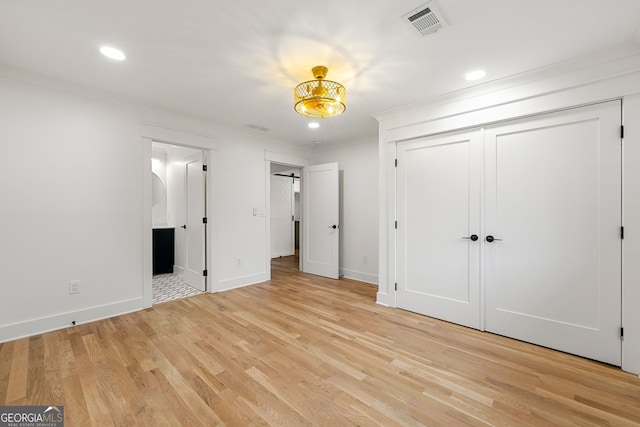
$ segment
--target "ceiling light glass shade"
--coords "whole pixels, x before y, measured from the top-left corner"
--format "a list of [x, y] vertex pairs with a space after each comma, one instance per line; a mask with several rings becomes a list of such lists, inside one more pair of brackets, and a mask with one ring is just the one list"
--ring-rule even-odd
[[328, 69], [323, 66], [317, 66], [311, 69], [316, 80], [303, 82], [296, 86], [294, 90], [294, 105], [295, 111], [304, 116], [316, 118], [324, 118], [336, 116], [344, 112], [346, 108], [346, 88], [339, 83], [333, 81], [325, 80]]

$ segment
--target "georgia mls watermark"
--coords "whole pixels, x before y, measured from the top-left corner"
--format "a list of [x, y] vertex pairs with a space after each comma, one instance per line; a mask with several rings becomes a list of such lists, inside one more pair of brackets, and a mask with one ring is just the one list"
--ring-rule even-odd
[[0, 427], [64, 427], [64, 406], [0, 406]]

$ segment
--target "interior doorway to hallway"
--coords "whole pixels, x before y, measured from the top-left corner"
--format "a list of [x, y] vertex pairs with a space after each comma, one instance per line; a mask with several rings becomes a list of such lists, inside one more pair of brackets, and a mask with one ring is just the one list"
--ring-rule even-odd
[[271, 188], [272, 176], [271, 169], [272, 165], [288, 166], [285, 171], [290, 168], [296, 168], [300, 170], [300, 184], [299, 259], [299, 269], [305, 272], [335, 279], [339, 279], [339, 245], [340, 241], [339, 206], [339, 175], [337, 162], [315, 165], [301, 159], [287, 158], [296, 162], [281, 163], [277, 160], [266, 158], [267, 200], [267, 220], [266, 270], [271, 277], [271, 244], [273, 237], [271, 227]]
[[270, 164], [270, 216], [269, 220], [270, 234], [270, 248], [269, 255], [271, 259], [291, 256], [298, 258], [301, 238], [300, 221], [301, 217], [300, 168], [294, 168], [284, 165]]

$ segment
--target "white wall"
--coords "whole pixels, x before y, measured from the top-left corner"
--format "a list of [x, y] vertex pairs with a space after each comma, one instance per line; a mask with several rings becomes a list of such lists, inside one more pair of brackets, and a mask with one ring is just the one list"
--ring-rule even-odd
[[624, 191], [623, 210], [625, 233], [623, 244], [623, 323], [626, 338], [622, 342], [623, 354], [622, 369], [640, 374], [640, 312], [637, 308], [640, 297], [640, 231], [640, 148], [640, 94], [640, 55], [636, 49], [635, 54], [627, 54], [618, 59], [604, 58], [599, 62], [597, 57], [589, 63], [589, 67], [571, 69], [571, 64], [559, 64], [556, 70], [542, 70], [546, 75], [529, 76], [522, 82], [501, 87], [487, 86], [470, 93], [457, 93], [456, 97], [420, 107], [414, 106], [379, 115], [380, 184], [380, 282], [377, 301], [381, 304], [395, 307], [395, 292], [393, 288], [395, 273], [394, 221], [395, 217], [395, 142], [492, 123], [623, 97], [623, 121], [625, 125], [624, 156]]
[[340, 229], [341, 233], [340, 252], [340, 274], [346, 277], [375, 284], [378, 284], [378, 144], [375, 139], [341, 146], [318, 149], [314, 152], [314, 163], [318, 164], [334, 162], [338, 162], [340, 173]]
[[[251, 131], [235, 130], [165, 112], [130, 106], [120, 102], [100, 99], [98, 95], [74, 89], [74, 93], [32, 75], [9, 75], [0, 69], [0, 188], [2, 235], [0, 249], [0, 264], [3, 274], [0, 284], [0, 342], [71, 325], [74, 320], [79, 323], [145, 308], [144, 276], [151, 263], [145, 259], [151, 242], [145, 224], [151, 227], [151, 204], [143, 200], [146, 194], [150, 197], [151, 148], [142, 139], [143, 123], [150, 123], [199, 135], [206, 135], [219, 155], [218, 177], [225, 177], [219, 189], [216, 231], [220, 255], [210, 261], [218, 270], [214, 291], [266, 280], [265, 217], [252, 217], [252, 207], [266, 208], [264, 150], [302, 157], [311, 157], [310, 151], [259, 139], [260, 135]], [[69, 281], [80, 281], [80, 294], [68, 295]], [[242, 258], [241, 266], [236, 265], [236, 258]]]
[[[0, 251], [0, 268], [3, 273], [0, 315], [0, 342], [34, 332], [69, 325], [73, 322], [141, 308], [142, 280], [142, 191], [143, 173], [139, 123], [131, 118], [124, 109], [34, 86], [0, 79], [0, 183], [0, 223], [3, 229]], [[68, 295], [69, 281], [80, 281], [80, 294]]]
[[152, 224], [154, 227], [159, 226], [167, 226], [168, 203], [167, 192], [167, 153], [165, 150], [153, 147], [152, 150], [152, 172], [158, 176], [164, 187], [161, 199], [155, 203], [152, 203]]

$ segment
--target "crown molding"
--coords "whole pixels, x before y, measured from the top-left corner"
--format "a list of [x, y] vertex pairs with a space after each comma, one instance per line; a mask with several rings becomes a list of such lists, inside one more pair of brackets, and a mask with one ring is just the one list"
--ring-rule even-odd
[[385, 122], [385, 128], [391, 129], [404, 123], [415, 121], [417, 114], [423, 120], [427, 117], [434, 118], [443, 117], [447, 114], [459, 114], [542, 95], [574, 87], [582, 86], [640, 70], [640, 44], [633, 41], [602, 50], [586, 55], [570, 59], [504, 78], [480, 84], [433, 98], [421, 103], [413, 104], [379, 113], [373, 116], [380, 122]]

